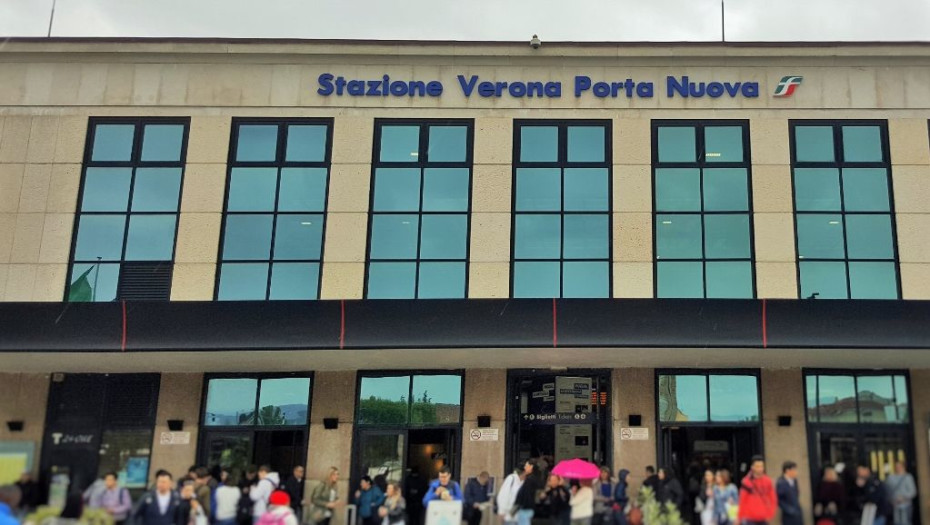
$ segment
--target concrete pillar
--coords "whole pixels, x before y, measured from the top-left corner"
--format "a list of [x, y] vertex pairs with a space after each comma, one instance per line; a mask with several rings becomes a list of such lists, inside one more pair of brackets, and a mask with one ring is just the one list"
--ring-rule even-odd
[[890, 119], [889, 124], [890, 156], [892, 164], [892, 180], [896, 216], [898, 251], [900, 259], [902, 299], [930, 299], [930, 250], [926, 245], [926, 233], [930, 228], [930, 191], [926, 183], [930, 175], [930, 140], [928, 136], [928, 124], [926, 119]]
[[[306, 496], [328, 475], [332, 466], [340, 470], [340, 479], [337, 487], [340, 499], [343, 503], [349, 500], [349, 481], [353, 447], [354, 413], [356, 397], [356, 373], [352, 371], [335, 371], [331, 372], [316, 372], [314, 376], [306, 473]], [[324, 429], [323, 418], [338, 418], [338, 429]], [[343, 522], [343, 510], [338, 508], [333, 517], [335, 525]]]
[[[200, 423], [200, 409], [203, 396], [203, 374], [165, 374], [161, 375], [158, 404], [150, 463], [149, 478], [154, 481], [154, 475], [160, 468], [171, 472], [176, 478], [187, 473], [187, 469], [196, 462], [196, 456]], [[183, 432], [190, 432], [190, 442], [186, 445], [160, 445], [160, 433], [169, 431], [167, 424], [168, 419], [184, 420]]]
[[930, 389], [925, 385], [930, 385], [930, 369], [910, 370], [911, 410], [913, 417], [915, 458], [918, 472], [913, 473], [917, 479], [920, 513], [925, 523], [930, 517], [930, 441], [928, 441], [928, 429], [930, 429]]
[[475, 124], [472, 205], [468, 293], [468, 298], [506, 298], [510, 296], [511, 222], [512, 183], [513, 127], [512, 120], [508, 118], [477, 118]]
[[[50, 379], [47, 374], [9, 374], [0, 374], [0, 442], [13, 441], [26, 441], [34, 443], [35, 454], [33, 459], [32, 470], [33, 474], [37, 475], [41, 453], [46, 413]], [[23, 428], [22, 432], [10, 432], [6, 424], [7, 421], [23, 421]]]
[[[656, 411], [655, 386], [655, 372], [653, 368], [612, 369], [612, 414], [613, 466], [615, 472], [624, 468], [632, 472], [632, 481], [627, 495], [637, 494], [644, 478], [645, 467], [651, 465], [655, 466], [657, 461], [657, 434], [658, 428], [655, 416]], [[638, 414], [642, 416], [642, 427], [649, 429], [649, 440], [620, 440], [620, 428], [629, 426], [629, 414]]]
[[650, 119], [615, 119], [613, 125], [613, 186], [612, 190], [613, 214], [612, 226], [613, 232], [613, 298], [652, 298], [654, 294], [653, 286], [652, 213], [651, 126]]
[[[462, 482], [485, 470], [499, 480], [503, 480], [506, 445], [507, 370], [503, 369], [475, 369], [465, 372], [465, 392], [463, 412], [462, 439], [462, 463], [459, 472]], [[477, 427], [477, 418], [481, 415], [490, 415], [492, 428], [498, 429], [499, 441], [470, 441], [469, 432]]]
[[[774, 479], [781, 475], [781, 467], [784, 461], [795, 461], [798, 465], [798, 476], [801, 504], [804, 514], [808, 516], [812, 515], [812, 487], [810, 487], [810, 466], [807, 435], [803, 377], [800, 369], [779, 370], [775, 369], [763, 369], [761, 379], [761, 392], [763, 424], [764, 454], [766, 461], [768, 474]], [[792, 420], [791, 426], [785, 427], [778, 426], [778, 416], [791, 416]]]

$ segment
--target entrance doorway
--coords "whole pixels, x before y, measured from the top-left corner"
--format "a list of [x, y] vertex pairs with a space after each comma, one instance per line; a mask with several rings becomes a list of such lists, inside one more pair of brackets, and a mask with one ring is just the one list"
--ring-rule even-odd
[[300, 430], [259, 430], [252, 432], [235, 431], [237, 432], [207, 431], [204, 438], [199, 464], [211, 466], [219, 465], [238, 478], [245, 473], [250, 465], [268, 465], [285, 479], [290, 473], [294, 466], [306, 464], [306, 433]]
[[685, 487], [693, 485], [692, 480], [700, 483], [704, 471], [708, 469], [714, 470], [727, 469], [735, 481], [742, 478], [748, 471], [752, 457], [761, 451], [759, 430], [758, 426], [742, 427], [685, 426], [687, 427], [666, 427], [662, 429], [662, 465], [672, 467]]

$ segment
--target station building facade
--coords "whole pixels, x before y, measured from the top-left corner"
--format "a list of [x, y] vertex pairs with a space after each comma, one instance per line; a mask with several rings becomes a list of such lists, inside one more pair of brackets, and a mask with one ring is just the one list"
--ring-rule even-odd
[[786, 459], [799, 462], [804, 508], [826, 465], [868, 463], [883, 477], [898, 459], [917, 474], [922, 514], [930, 503], [930, 302], [930, 46], [923, 44], [545, 44], [539, 49], [516, 43], [13, 39], [0, 48], [0, 424], [0, 451], [12, 466], [35, 471], [46, 485], [57, 479], [84, 486], [101, 472], [116, 470], [126, 485], [141, 490], [160, 467], [180, 475], [192, 464], [220, 464], [234, 471], [265, 462], [283, 471], [304, 463], [312, 481], [340, 467], [343, 493], [364, 473], [414, 483], [448, 464], [462, 481], [486, 469], [498, 480], [519, 461], [533, 456], [546, 464], [576, 456], [641, 474], [646, 465], [671, 465], [684, 480], [707, 465], [744, 473], [751, 455], [764, 454], [774, 475]]

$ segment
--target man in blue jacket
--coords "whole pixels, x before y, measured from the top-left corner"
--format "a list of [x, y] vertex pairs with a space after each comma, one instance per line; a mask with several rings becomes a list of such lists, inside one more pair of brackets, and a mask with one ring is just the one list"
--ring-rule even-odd
[[182, 502], [178, 493], [173, 490], [173, 479], [170, 473], [164, 470], [159, 470], [156, 474], [156, 480], [155, 489], [143, 495], [133, 515], [136, 525], [187, 525], [190, 513], [189, 503]]
[[792, 461], [786, 461], [783, 465], [783, 475], [777, 480], [776, 487], [776, 491], [779, 507], [781, 511], [781, 519], [782, 525], [803, 525], [803, 518], [799, 501], [799, 491], [797, 479], [797, 464]]
[[360, 485], [360, 489], [356, 491], [355, 496], [359, 516], [361, 525], [378, 525], [382, 519], [378, 515], [378, 509], [384, 502], [385, 496], [379, 485], [373, 484], [371, 476], [366, 475], [361, 478]]
[[458, 483], [451, 480], [452, 475], [451, 470], [448, 466], [443, 466], [439, 472], [439, 477], [430, 484], [426, 494], [423, 499], [423, 504], [426, 509], [430, 502], [437, 499], [445, 501], [462, 501], [463, 499], [461, 488]]
[[19, 525], [18, 519], [13, 515], [20, 503], [21, 497], [21, 491], [16, 485], [5, 485], [0, 487], [0, 525]]

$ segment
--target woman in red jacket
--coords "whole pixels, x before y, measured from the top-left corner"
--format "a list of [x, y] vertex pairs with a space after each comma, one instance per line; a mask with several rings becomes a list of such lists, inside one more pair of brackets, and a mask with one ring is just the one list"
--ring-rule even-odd
[[765, 473], [765, 462], [761, 456], [752, 457], [750, 472], [742, 480], [740, 489], [739, 506], [739, 522], [743, 525], [767, 525], [775, 517], [777, 506], [777, 497], [772, 481]]

